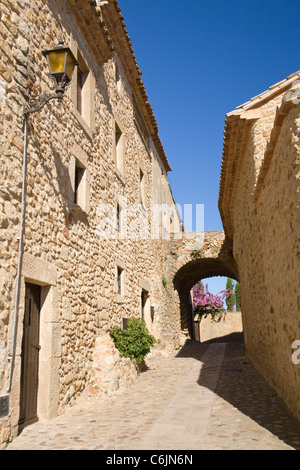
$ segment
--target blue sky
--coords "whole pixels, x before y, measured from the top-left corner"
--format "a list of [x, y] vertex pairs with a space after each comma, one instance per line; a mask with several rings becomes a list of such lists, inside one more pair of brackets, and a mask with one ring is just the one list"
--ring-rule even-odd
[[142, 78], [159, 126], [159, 134], [173, 171], [168, 174], [175, 202], [181, 205], [188, 204], [205, 204], [205, 230], [223, 230], [218, 208], [218, 199], [225, 114], [300, 69], [300, 37], [299, 32], [300, 2], [293, 0], [188, 0], [119, 0], [138, 64], [143, 73]]

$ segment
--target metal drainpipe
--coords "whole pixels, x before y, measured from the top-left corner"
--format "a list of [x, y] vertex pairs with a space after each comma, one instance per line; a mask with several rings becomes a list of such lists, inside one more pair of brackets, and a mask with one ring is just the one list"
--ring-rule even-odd
[[20, 227], [19, 244], [18, 264], [16, 284], [15, 306], [14, 311], [13, 326], [13, 330], [10, 356], [7, 357], [10, 361], [10, 365], [8, 385], [8, 392], [12, 391], [11, 390], [12, 380], [14, 361], [15, 357], [16, 339], [16, 335], [18, 315], [20, 292], [21, 271], [22, 265], [23, 244], [25, 215], [26, 182], [27, 158], [27, 147], [28, 125], [28, 121], [27, 116], [25, 113], [24, 130], [24, 138], [23, 161], [23, 169], [22, 192], [21, 215]]

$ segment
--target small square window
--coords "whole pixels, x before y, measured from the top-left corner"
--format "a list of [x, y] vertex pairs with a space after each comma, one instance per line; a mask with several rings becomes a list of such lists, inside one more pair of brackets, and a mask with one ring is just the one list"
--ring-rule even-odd
[[77, 109], [83, 118], [84, 116], [85, 118], [86, 110], [85, 112], [86, 102], [86, 84], [88, 75], [88, 71], [83, 72], [79, 65], [77, 68]]
[[145, 178], [144, 174], [142, 170], [140, 170], [139, 180], [139, 184], [140, 200], [140, 205], [141, 203], [144, 207], [146, 206], [145, 199]]
[[122, 220], [122, 208], [118, 203], [117, 206], [117, 230], [119, 234], [122, 234], [122, 225], [123, 227]]
[[[69, 201], [77, 205], [86, 213], [88, 213], [90, 209], [90, 176], [88, 159], [89, 157], [76, 142], [71, 150], [71, 153], [68, 168], [68, 173], [69, 177], [66, 186], [66, 195]], [[74, 207], [72, 208], [79, 214], [78, 210]]]
[[82, 201], [83, 194], [82, 187], [82, 183], [84, 178], [85, 170], [83, 167], [79, 166], [78, 162], [76, 162], [75, 167], [75, 172], [74, 191], [74, 203], [79, 205]]
[[117, 292], [119, 295], [123, 295], [123, 269], [119, 267], [117, 267]]
[[116, 123], [115, 128], [115, 146], [116, 164], [117, 168], [122, 174], [123, 172], [123, 144], [122, 133], [118, 125]]
[[79, 49], [79, 46], [75, 38], [74, 39], [71, 34], [70, 43], [70, 47], [79, 64], [74, 71], [73, 77], [70, 84], [70, 97], [73, 105], [71, 109], [73, 114], [81, 128], [83, 128], [89, 139], [93, 139], [93, 133], [95, 130], [95, 104], [96, 82], [96, 78], [94, 74], [91, 58], [86, 49]]
[[94, 101], [95, 85], [94, 81], [93, 76], [77, 47], [77, 52], [75, 53], [77, 57], [78, 65], [76, 68], [76, 72], [73, 79], [71, 83], [71, 98], [74, 104], [76, 111], [76, 115], [79, 120], [83, 126], [91, 127], [94, 122]]

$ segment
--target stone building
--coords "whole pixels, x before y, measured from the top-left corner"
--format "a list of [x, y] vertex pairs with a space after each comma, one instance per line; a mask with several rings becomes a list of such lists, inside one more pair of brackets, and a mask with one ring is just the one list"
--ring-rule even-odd
[[300, 333], [300, 271], [299, 267], [300, 255], [299, 235], [300, 231], [299, 183], [300, 167], [300, 72], [297, 72], [247, 103], [240, 106], [226, 116], [225, 134], [220, 188], [219, 205], [226, 237], [232, 244], [234, 257], [237, 264], [240, 284], [245, 346], [247, 354], [259, 370], [297, 418], [300, 419], [300, 368], [298, 356]]
[[[164, 244], [161, 236], [181, 227], [180, 217], [176, 211], [167, 175], [171, 169], [158, 134], [158, 127], [144, 87], [124, 21], [117, 1], [3, 0], [0, 6], [0, 120], [1, 172], [0, 198], [0, 406], [1, 444], [5, 443], [18, 432], [18, 427], [36, 419], [49, 420], [92, 382], [92, 367], [96, 342], [115, 325], [122, 326], [122, 318], [135, 317], [144, 318], [151, 333], [164, 344], [178, 345], [180, 328], [168, 328], [163, 276]], [[70, 48], [79, 63], [60, 107], [54, 99], [37, 113], [28, 116], [27, 157], [24, 169], [24, 107], [33, 98], [54, 93], [42, 51], [56, 45], [61, 38]], [[22, 207], [24, 207], [24, 233], [19, 266], [19, 243]], [[158, 222], [154, 224], [153, 207], [167, 208], [161, 217], [156, 213]], [[26, 174], [25, 194], [22, 199], [22, 181]]]
[[[49, 420], [96, 380], [94, 366], [106, 344], [110, 328], [130, 317], [143, 318], [152, 334], [168, 349], [178, 348], [185, 338], [193, 336], [189, 289], [200, 279], [216, 275], [228, 276], [240, 281], [245, 346], [247, 354], [295, 415], [300, 419], [300, 365], [294, 349], [300, 339], [299, 254], [299, 182], [300, 72], [294, 74], [226, 116], [224, 147], [221, 175], [219, 207], [225, 231], [181, 235], [181, 221], [173, 199], [167, 176], [171, 169], [158, 133], [157, 125], [117, 0], [2, 0], [0, 7], [0, 261], [0, 445], [4, 445], [17, 434], [19, 427], [36, 419]], [[53, 92], [42, 50], [55, 46], [61, 39], [70, 47], [79, 64], [60, 106], [54, 99], [37, 113], [28, 116], [28, 133], [24, 128], [24, 108], [32, 98]], [[20, 239], [23, 207], [24, 233]]]

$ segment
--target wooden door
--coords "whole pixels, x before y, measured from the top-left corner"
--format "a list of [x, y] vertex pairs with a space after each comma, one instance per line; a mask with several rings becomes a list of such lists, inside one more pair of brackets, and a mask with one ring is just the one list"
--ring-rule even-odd
[[21, 364], [21, 383], [20, 406], [20, 414], [19, 425], [21, 429], [27, 425], [32, 423], [38, 420], [37, 415], [38, 376], [39, 358], [39, 351], [40, 307], [41, 290], [39, 286], [30, 284], [26, 284], [25, 305], [25, 310], [24, 319]]

